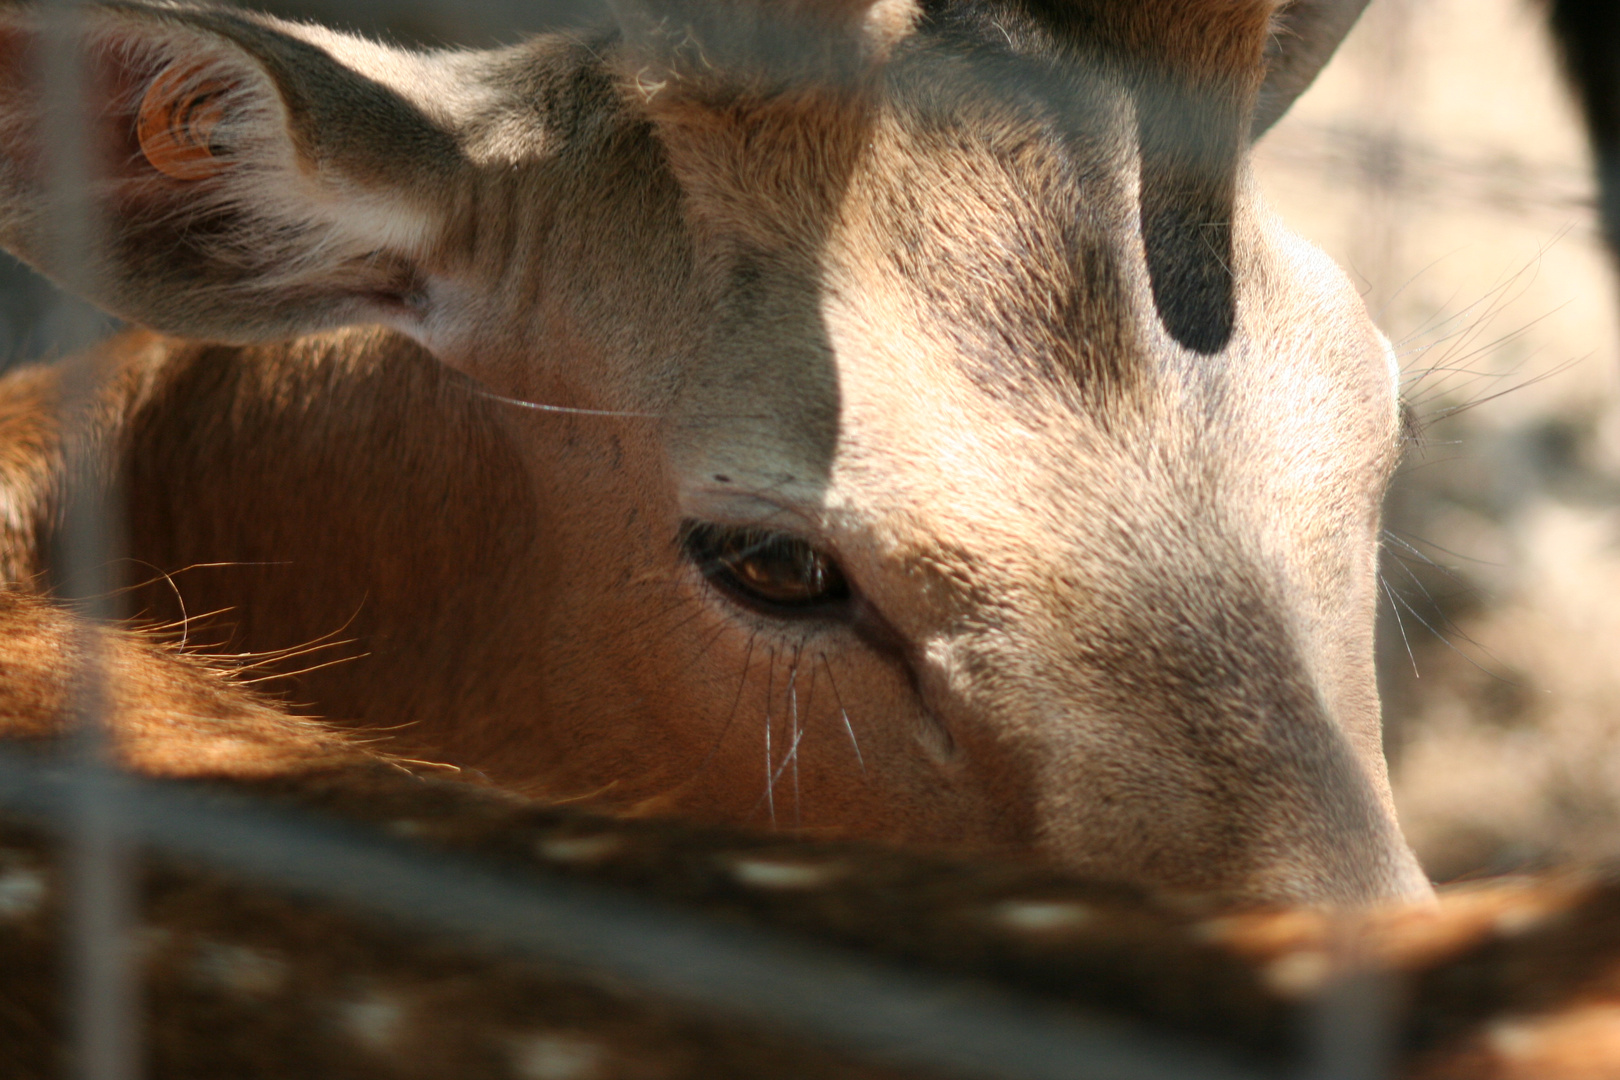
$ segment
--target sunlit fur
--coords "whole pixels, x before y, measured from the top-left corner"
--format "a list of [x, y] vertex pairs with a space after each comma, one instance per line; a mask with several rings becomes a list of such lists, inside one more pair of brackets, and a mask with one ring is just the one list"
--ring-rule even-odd
[[[1428, 890], [1396, 826], [1381, 750], [1371, 646], [1379, 501], [1400, 441], [1386, 346], [1342, 272], [1270, 218], [1243, 162], [1268, 40], [1287, 13], [1259, 0], [788, 5], [671, 3], [624, 4], [627, 36], [543, 37], [504, 51], [419, 56], [247, 16], [127, 7], [95, 23], [104, 64], [209, 50], [248, 104], [229, 170], [194, 191], [125, 156], [112, 169], [107, 270], [91, 289], [111, 311], [170, 333], [245, 342], [375, 320], [392, 325], [256, 346], [196, 345], [136, 332], [102, 350], [110, 382], [63, 458], [46, 412], [54, 374], [23, 372], [0, 389], [1, 456], [14, 574], [45, 573], [56, 497], [67, 474], [120, 480], [138, 615], [172, 623], [189, 610], [219, 612], [187, 632], [214, 652], [261, 652], [339, 638], [353, 659], [288, 679], [287, 700], [400, 754], [445, 762], [517, 791], [605, 807], [1042, 856], [1099, 875], [1254, 898], [1359, 900]], [[835, 558], [855, 593], [841, 617], [785, 618], [737, 604], [688, 559], [680, 538], [691, 521], [786, 530]], [[0, 237], [35, 262], [51, 266], [27, 124], [12, 117]], [[128, 109], [108, 109], [107, 141], [120, 144]], [[14, 70], [6, 108], [24, 108]]]

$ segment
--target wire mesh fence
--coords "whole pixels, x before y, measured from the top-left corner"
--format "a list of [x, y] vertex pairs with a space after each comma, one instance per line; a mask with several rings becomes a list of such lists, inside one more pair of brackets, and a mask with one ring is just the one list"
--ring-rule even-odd
[[[965, 1076], [1220, 1080], [1269, 1074], [1196, 1043], [1078, 1016], [994, 987], [946, 979], [764, 933], [746, 931], [630, 897], [558, 883], [513, 882], [479, 865], [249, 802], [199, 798], [121, 776], [108, 767], [100, 720], [105, 710], [98, 627], [125, 614], [108, 605], [118, 592], [106, 577], [120, 546], [116, 492], [68, 505], [55, 593], [87, 616], [73, 650], [78, 666], [72, 699], [80, 745], [76, 761], [45, 766], [22, 755], [0, 756], [0, 799], [12, 810], [48, 822], [64, 836], [75, 913], [70, 926], [75, 1066], [81, 1080], [140, 1080], [142, 1006], [135, 969], [135, 856], [141, 850], [163, 850], [304, 894], [367, 909], [474, 941], [481, 948], [559, 963], [703, 1009], [898, 1062]], [[1279, 159], [1348, 169], [1388, 158], [1400, 166], [1369, 172], [1371, 188], [1414, 202], [1451, 200], [1462, 187], [1476, 200], [1557, 215], [1591, 206], [1588, 186], [1555, 167], [1504, 184], [1488, 164], [1457, 160], [1419, 146], [1321, 128], [1288, 143]], [[97, 223], [86, 193], [92, 179], [87, 150], [75, 137], [88, 129], [72, 28], [84, 9], [74, 0], [52, 0], [52, 34], [39, 60], [51, 105], [53, 218], [66, 281], [97, 262]], [[587, 21], [603, 14], [595, 4], [383, 2], [284, 5], [282, 12], [426, 43], [510, 40], [520, 33]], [[1385, 988], [1375, 980], [1350, 981], [1316, 1013], [1306, 1074], [1314, 1080], [1367, 1080], [1384, 1075], [1388, 1059]], [[108, 333], [107, 318], [48, 289], [16, 264], [7, 264], [0, 287], [11, 356], [75, 352]], [[82, 382], [65, 384], [63, 411], [68, 417], [96, 391], [86, 367]]]

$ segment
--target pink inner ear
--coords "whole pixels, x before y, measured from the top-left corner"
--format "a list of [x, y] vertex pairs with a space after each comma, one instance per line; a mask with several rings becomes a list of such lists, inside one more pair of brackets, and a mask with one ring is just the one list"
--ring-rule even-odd
[[142, 97], [136, 116], [136, 132], [140, 150], [152, 167], [166, 176], [180, 181], [195, 181], [219, 175], [230, 163], [216, 153], [210, 139], [223, 116], [222, 96], [230, 89], [223, 81], [197, 78], [207, 65], [188, 65], [177, 63], [165, 69], [152, 82]]

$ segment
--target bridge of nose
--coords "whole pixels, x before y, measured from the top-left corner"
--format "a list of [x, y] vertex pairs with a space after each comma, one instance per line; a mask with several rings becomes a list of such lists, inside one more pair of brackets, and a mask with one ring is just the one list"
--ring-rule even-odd
[[[1174, 886], [1245, 891], [1272, 899], [1368, 899], [1406, 890], [1411, 861], [1381, 789], [1382, 763], [1361, 753], [1323, 701], [1277, 611], [1233, 565], [1216, 574], [1162, 563], [1118, 576], [1138, 579], [1117, 593], [1077, 574], [1048, 580], [1046, 618], [963, 633], [951, 645], [931, 650], [946, 693], [935, 696], [970, 760], [1024, 777], [1040, 842], [1052, 855], [1083, 870], [1132, 866], [1141, 878]], [[1025, 597], [1044, 591], [1024, 582]]]
[[[889, 421], [875, 445], [845, 446], [831, 486], [854, 516], [882, 523], [888, 544], [870, 563], [902, 569], [870, 583], [878, 605], [917, 646], [924, 697], [962, 744], [969, 766], [1018, 778], [1054, 853], [1081, 865], [1118, 866], [1133, 859], [1168, 883], [1243, 888], [1274, 898], [1320, 896], [1330, 882], [1348, 900], [1417, 890], [1421, 882], [1394, 822], [1380, 750], [1368, 639], [1364, 657], [1338, 656], [1349, 674], [1323, 680], [1316, 659], [1343, 640], [1320, 641], [1315, 596], [1284, 574], [1286, 562], [1270, 558], [1264, 516], [1227, 505], [1253, 495], [1208, 446], [1187, 457], [1201, 468], [1176, 468], [1166, 448], [1194, 437], [1209, 414], [1163, 379], [1129, 432], [1105, 431], [1080, 412], [1012, 410], [977, 388], [880, 394], [865, 414]], [[863, 400], [858, 376], [844, 381], [848, 408]], [[1220, 868], [1221, 880], [1187, 880], [1191, 867]], [[881, 473], [869, 459], [879, 453], [890, 463], [881, 483], [864, 483]], [[1119, 848], [1154, 837], [1150, 848]]]

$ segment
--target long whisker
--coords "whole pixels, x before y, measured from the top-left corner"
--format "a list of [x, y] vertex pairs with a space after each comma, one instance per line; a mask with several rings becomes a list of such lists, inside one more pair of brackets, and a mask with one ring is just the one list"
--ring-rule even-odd
[[1438, 598], [1413, 569], [1406, 559], [1399, 557], [1399, 553], [1392, 553], [1395, 557], [1391, 560], [1393, 565], [1402, 570], [1421, 593], [1428, 606], [1438, 613], [1446, 626], [1461, 635], [1472, 644], [1479, 645], [1468, 636], [1461, 627], [1445, 613], [1443, 602], [1459, 595], [1474, 595], [1492, 599], [1488, 595], [1464, 582], [1454, 574], [1447, 574], [1462, 588], [1457, 592], [1450, 593]]
[[1591, 357], [1588, 355], [1571, 359], [1546, 372], [1523, 381], [1500, 391], [1454, 406], [1434, 411], [1430, 416], [1431, 421], [1445, 418], [1466, 412], [1500, 398], [1508, 394], [1533, 386], [1563, 373], [1578, 364]]
[[[814, 695], [818, 673], [812, 662], [811, 669], [811, 681], [807, 693], [803, 710], [804, 718], [803, 724], [800, 730], [800, 737], [808, 729], [808, 725], [813, 720]], [[799, 767], [797, 753], [795, 748], [794, 762], [795, 823], [797, 828], [800, 824], [799, 803], [800, 796], [799, 779]], [[801, 656], [796, 653], [795, 663], [796, 667]]]
[[1392, 557], [1404, 564], [1412, 559], [1434, 570], [1470, 592], [1479, 591], [1461, 576], [1457, 568], [1440, 563], [1390, 529], [1383, 529], [1382, 534], [1384, 551]]
[[1396, 603], [1395, 595], [1385, 575], [1378, 574], [1379, 582], [1384, 589], [1391, 603], [1391, 609], [1395, 617], [1406, 650], [1413, 668], [1414, 678], [1421, 677], [1399, 608]]
[[[1448, 631], [1478, 649], [1491, 659], [1496, 659], [1487, 647], [1467, 633], [1465, 629], [1448, 615], [1441, 604], [1412, 569], [1403, 562], [1397, 560], [1396, 564], [1410, 577], [1440, 621]], [[1439, 637], [1451, 644], [1449, 637], [1445, 637], [1434, 627], [1425, 621], [1424, 625]], [[1408, 609], [1416, 615], [1416, 611], [1409, 602], [1402, 599]], [[1479, 592], [1469, 588], [1469, 592]]]
[[[1493, 679], [1509, 685], [1518, 685], [1515, 681], [1491, 670], [1469, 655], [1426, 620], [1419, 613], [1408, 601], [1396, 594], [1392, 594], [1397, 601], [1403, 605], [1412, 616], [1440, 642], [1472, 666]], [[1463, 635], [1469, 643], [1483, 649], [1479, 643]]]
[[254, 685], [260, 683], [287, 680], [339, 665], [366, 658], [369, 654], [362, 653], [353, 655], [339, 657], [299, 669], [249, 678], [240, 678], [235, 681], [242, 685]]
[[[145, 560], [129, 557], [125, 561], [148, 568], [160, 577], [168, 586], [180, 611], [180, 640], [177, 646], [184, 651], [188, 643], [189, 627], [190, 618], [182, 595], [172, 574]], [[117, 592], [125, 592], [124, 588]]]
[[863, 777], [866, 773], [866, 768], [862, 754], [846, 708], [845, 709], [826, 655], [824, 652], [819, 655], [823, 665], [826, 669], [839, 709], [840, 715]]
[[[767, 689], [767, 788], [760, 801], [765, 803], [769, 809], [773, 827], [776, 823], [774, 804], [774, 789], [784, 773], [791, 767], [793, 771], [795, 806], [795, 829], [802, 823], [799, 806], [798, 751], [804, 731], [799, 722], [799, 715], [796, 682], [802, 650], [802, 646], [795, 653], [787, 684], [788, 706], [783, 717], [790, 723], [791, 741], [780, 764], [775, 763], [770, 750], [771, 735], [770, 684]], [[775, 654], [773, 650], [772, 660], [774, 669]], [[760, 803], [756, 802], [755, 811]]]
[[[798, 793], [797, 753], [803, 733], [797, 722], [797, 697], [793, 685], [797, 675], [797, 656], [794, 662], [794, 669], [789, 681], [789, 693], [792, 704], [793, 726], [792, 730], [793, 734], [789, 749], [785, 754], [782, 762], [776, 769], [770, 780], [772, 789], [787, 769], [792, 766], [795, 789], [795, 797], [797, 801]], [[797, 802], [795, 802], [795, 828], [799, 827], [800, 823]]]
[[765, 767], [766, 789], [762, 798], [767, 804], [771, 826], [774, 830], [777, 823], [774, 799], [774, 779], [772, 775], [774, 760], [772, 749], [772, 733], [773, 719], [771, 709], [772, 698], [771, 693], [774, 683], [774, 666], [777, 652], [772, 649], [765, 699], [765, 725], [764, 739], [766, 763]]
[[1434, 549], [1450, 556], [1468, 561], [1482, 566], [1493, 567], [1501, 567], [1503, 563], [1467, 555], [1449, 548], [1440, 545], [1430, 540], [1391, 527], [1384, 529], [1385, 534], [1395, 538], [1400, 538], [1400, 542], [1411, 550], [1417, 551], [1407, 539]]
[[478, 389], [474, 391], [478, 396], [497, 402], [544, 413], [600, 417], [658, 420], [665, 419], [661, 414], [631, 411], [597, 409], [562, 406], [529, 401], [502, 396], [486, 390]]
[[[661, 421], [670, 419], [668, 414], [630, 410], [618, 410], [563, 406], [504, 396], [482, 388], [473, 388], [472, 392], [477, 396], [500, 403], [543, 413], [594, 417], [653, 420]], [[763, 414], [704, 414], [682, 418], [687, 422], [705, 421], [756, 420], [769, 418]]]
[[693, 774], [694, 778], [702, 773], [709, 765], [719, 750], [734, 721], [751, 667], [752, 654], [758, 637], [758, 630], [750, 634], [736, 694], [721, 729], [709, 751]]
[[[798, 750], [806, 727], [801, 724], [796, 683], [802, 652], [802, 645], [795, 649], [792, 671], [789, 684], [793, 737], [788, 756], [792, 764], [792, 774], [794, 801], [794, 824], [796, 829], [801, 826], [800, 783]], [[808, 717], [808, 702], [805, 715]]]

